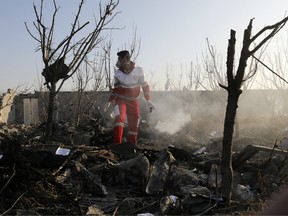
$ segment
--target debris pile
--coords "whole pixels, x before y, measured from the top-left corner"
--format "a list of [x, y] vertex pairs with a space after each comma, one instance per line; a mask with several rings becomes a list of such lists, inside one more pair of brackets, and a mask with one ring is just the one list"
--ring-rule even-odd
[[[149, 131], [149, 127], [140, 127], [139, 140], [137, 146], [132, 146], [128, 143], [124, 143], [121, 147], [112, 145], [112, 129], [88, 126], [80, 131], [65, 122], [56, 126], [54, 140], [44, 140], [43, 125], [36, 128], [19, 125], [0, 125], [0, 210], [1, 214], [34, 215], [90, 215], [187, 215], [238, 214], [251, 214], [259, 212], [273, 193], [277, 193], [287, 180], [287, 152], [279, 147], [275, 141], [264, 140], [253, 138], [234, 138], [235, 147], [233, 157], [234, 181], [231, 207], [225, 207], [225, 198], [221, 194], [221, 172], [220, 168], [221, 156], [221, 138], [211, 138], [208, 143], [197, 142], [197, 138], [188, 140], [183, 146], [183, 134], [168, 135], [164, 133]], [[176, 141], [181, 139], [181, 145]]]

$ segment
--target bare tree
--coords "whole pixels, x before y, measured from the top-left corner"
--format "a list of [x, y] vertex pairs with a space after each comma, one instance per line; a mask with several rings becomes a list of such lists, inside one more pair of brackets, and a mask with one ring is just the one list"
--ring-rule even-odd
[[200, 65], [196, 62], [198, 64], [193, 64], [193, 62], [191, 62], [190, 67], [188, 70], [187, 75], [186, 73], [187, 79], [187, 89], [189, 90], [193, 90], [191, 89], [197, 90], [202, 86], [204, 81], [204, 77], [202, 76], [201, 69]]
[[177, 89], [180, 90], [181, 90], [183, 75], [184, 73], [182, 63], [180, 66], [180, 73], [178, 73], [177, 78], [178, 78], [177, 81]]
[[[235, 44], [236, 44], [236, 32], [233, 30], [230, 31], [230, 38], [228, 42], [227, 56], [226, 67], [227, 68], [226, 72], [227, 76], [228, 86], [218, 84], [228, 92], [228, 99], [226, 108], [226, 112], [224, 124], [223, 140], [222, 149], [221, 172], [222, 177], [221, 192], [227, 198], [226, 204], [230, 206], [231, 200], [231, 195], [233, 179], [232, 158], [232, 143], [234, 128], [234, 124], [236, 115], [236, 111], [238, 107], [238, 103], [239, 97], [242, 92], [241, 88], [244, 81], [245, 70], [247, 65], [247, 60], [252, 56], [268, 41], [283, 28], [287, 21], [288, 17], [275, 24], [270, 26], [266, 26], [253, 36], [251, 35], [252, 29], [252, 25], [253, 19], [251, 19], [247, 28], [244, 32], [243, 42], [238, 67], [235, 75], [234, 72]], [[255, 43], [258, 38], [260, 40], [250, 51], [250, 46]], [[259, 38], [260, 36], [264, 38], [261, 40]], [[262, 35], [268, 32], [265, 36]]]
[[[64, 82], [72, 76], [77, 70], [84, 59], [100, 42], [104, 40], [104, 37], [100, 34], [112, 20], [116, 15], [118, 13], [112, 14], [119, 2], [111, 0], [102, 8], [101, 2], [99, 5], [99, 21], [95, 20], [95, 25], [92, 31], [87, 35], [77, 40], [76, 35], [90, 23], [88, 21], [82, 25], [80, 25], [80, 16], [85, 0], [81, 0], [73, 22], [72, 21], [71, 30], [68, 34], [59, 44], [55, 44], [54, 36], [56, 21], [56, 17], [60, 7], [56, 5], [56, 0], [53, 0], [54, 8], [54, 12], [52, 16], [50, 25], [45, 26], [43, 14], [43, 0], [41, 0], [41, 4], [39, 10], [38, 10], [34, 2], [33, 4], [36, 20], [33, 24], [36, 30], [35, 34], [32, 33], [28, 27], [27, 23], [25, 23], [26, 29], [32, 38], [36, 40], [39, 45], [39, 49], [42, 53], [42, 59], [44, 64], [44, 68], [42, 74], [45, 78], [46, 82], [45, 83], [49, 91], [49, 101], [46, 136], [52, 136], [54, 101], [55, 97], [61, 88]], [[56, 83], [61, 80], [60, 84], [57, 88]], [[69, 62], [67, 57], [71, 58]]]
[[204, 86], [205, 85], [201, 85], [206, 89], [219, 90], [219, 86], [218, 83], [226, 84], [227, 82], [225, 75], [223, 72], [224, 71], [223, 67], [225, 67], [221, 64], [222, 60], [222, 57], [217, 51], [210, 43], [208, 39], [206, 39], [207, 47], [206, 53], [202, 55], [203, 66], [205, 71], [207, 72], [207, 76], [206, 79], [208, 82], [208, 84]]
[[83, 109], [82, 104], [83, 106], [83, 102], [84, 92], [86, 90], [90, 80], [92, 80], [93, 76], [89, 69], [89, 65], [86, 63], [87, 64], [82, 64], [82, 69], [81, 67], [77, 69], [76, 76], [77, 80], [76, 81], [77, 86], [76, 97], [76, 101], [75, 99], [76, 105], [74, 115], [75, 116], [74, 121], [75, 126], [78, 127], [79, 125], [80, 118], [83, 113], [82, 111]]
[[167, 78], [165, 85], [165, 89], [167, 88], [166, 83], [168, 86], [167, 82], [169, 77], [169, 89], [172, 90], [180, 90], [182, 82], [183, 74], [182, 66], [180, 65], [181, 66], [180, 71], [180, 73], [176, 73], [175, 75], [175, 69], [174, 65], [168, 65], [166, 69], [166, 80]]
[[112, 69], [113, 69], [111, 61], [111, 55], [112, 41], [110, 40], [102, 46], [102, 50], [104, 51], [104, 55], [103, 59], [104, 65], [104, 70], [105, 78], [106, 88], [108, 88], [109, 92], [112, 88]]
[[166, 80], [165, 87], [165, 91], [169, 91], [171, 87], [171, 85], [169, 75], [170, 74], [166, 73]]
[[165, 91], [172, 90], [182, 90], [180, 89], [187, 90], [198, 90], [202, 85], [203, 87], [203, 82], [205, 78], [206, 77], [202, 76], [201, 69], [200, 65], [196, 62], [198, 64], [194, 64], [191, 60], [190, 65], [186, 66], [187, 65], [180, 64], [180, 72], [176, 73], [172, 79], [171, 78], [170, 80], [171, 75], [174, 70], [175, 69], [171, 66], [168, 71], [168, 67], [166, 70], [166, 74]]
[[132, 29], [133, 35], [132, 33], [132, 38], [131, 42], [125, 43], [123, 45], [122, 49], [130, 50], [129, 51], [130, 53], [133, 61], [135, 61], [138, 57], [140, 53], [141, 47], [141, 40], [142, 39], [138, 38], [137, 33], [137, 27], [135, 26], [133, 26], [133, 31]]
[[[275, 49], [270, 51], [269, 56], [268, 54], [266, 58], [268, 63], [266, 64], [262, 64], [267, 70], [268, 68], [269, 76], [265, 73], [261, 74], [263, 75], [263, 85], [268, 88], [279, 89], [287, 89], [287, 72], [288, 54], [287, 49], [288, 45], [286, 40], [282, 38], [280, 39], [282, 40], [278, 40]], [[270, 71], [271, 73], [272, 71], [272, 77], [271, 75]]]
[[158, 84], [158, 81], [160, 80], [155, 80], [155, 72], [151, 72], [149, 73], [145, 73], [149, 76], [147, 76], [149, 81], [148, 80], [151, 90], [155, 90]]
[[[204, 56], [204, 53], [203, 56], [203, 62], [204, 68], [207, 73], [208, 86], [205, 86], [205, 89], [219, 90], [219, 86], [218, 83], [222, 83], [220, 84], [225, 85], [227, 84], [227, 78], [224, 72], [224, 65], [222, 65], [222, 57], [219, 52], [215, 49], [215, 47], [211, 45], [208, 39], [206, 39], [207, 47], [207, 51]], [[251, 88], [255, 80], [255, 76], [254, 76], [258, 68], [258, 62], [253, 58], [252, 58], [247, 61], [248, 63], [248, 68], [247, 73], [246, 73], [244, 78], [243, 79], [247, 82], [243, 82], [243, 90], [246, 90]], [[265, 46], [260, 52], [258, 55], [260, 59], [266, 48]]]

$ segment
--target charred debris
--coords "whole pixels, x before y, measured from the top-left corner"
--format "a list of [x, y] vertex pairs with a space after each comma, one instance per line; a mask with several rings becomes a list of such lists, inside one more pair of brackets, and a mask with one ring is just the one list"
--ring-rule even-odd
[[[106, 127], [99, 122], [94, 122], [80, 129], [63, 122], [54, 126], [55, 134], [52, 140], [45, 140], [44, 135], [45, 130], [44, 126], [34, 127], [19, 125], [10, 125], [2, 124], [0, 128], [0, 210], [3, 215], [56, 215], [84, 214], [103, 215], [199, 215], [247, 213], [252, 214], [261, 211], [272, 194], [277, 192], [287, 180], [287, 151], [288, 140], [283, 134], [267, 133], [260, 138], [239, 137], [234, 139], [233, 159], [234, 181], [232, 198], [233, 202], [229, 208], [224, 205], [225, 199], [220, 192], [221, 179], [220, 165], [222, 138], [213, 134], [203, 143], [185, 133], [193, 128], [188, 124], [178, 133], [171, 135], [158, 131], [144, 122], [140, 125], [139, 140], [136, 146], [125, 143], [120, 148], [112, 145], [112, 128]], [[274, 140], [275, 136], [284, 137], [280, 142]]]

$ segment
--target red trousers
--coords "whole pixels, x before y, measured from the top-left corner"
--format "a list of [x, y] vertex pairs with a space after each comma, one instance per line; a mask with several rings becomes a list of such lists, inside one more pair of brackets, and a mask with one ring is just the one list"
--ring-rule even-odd
[[114, 113], [115, 118], [114, 121], [114, 127], [113, 132], [114, 140], [114, 144], [118, 144], [122, 143], [122, 140], [124, 128], [124, 123], [126, 119], [126, 115], [127, 116], [128, 126], [128, 133], [127, 138], [131, 143], [136, 144], [137, 140], [139, 123], [140, 115], [139, 105], [137, 100], [135, 101], [131, 101], [120, 99], [117, 98], [115, 102]]

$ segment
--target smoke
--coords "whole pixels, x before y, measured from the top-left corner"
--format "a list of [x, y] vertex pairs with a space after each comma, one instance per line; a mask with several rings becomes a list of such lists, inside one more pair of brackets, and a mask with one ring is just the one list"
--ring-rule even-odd
[[159, 92], [158, 94], [154, 91], [153, 101], [156, 106], [156, 110], [151, 113], [150, 117], [150, 121], [155, 127], [155, 129], [161, 132], [165, 132], [169, 134], [175, 134], [189, 122], [191, 121], [191, 113], [187, 104], [183, 99], [183, 95], [179, 92]]
[[153, 92], [152, 100], [156, 106], [156, 110], [149, 115], [149, 121], [150, 125], [154, 125], [155, 130], [164, 133], [171, 135], [177, 134], [178, 136], [187, 135], [192, 136], [197, 139], [210, 136], [211, 131], [218, 131], [218, 128], [223, 128], [223, 120], [225, 103], [216, 99], [217, 98], [213, 92], [205, 92], [201, 91], [197, 92], [183, 91], [168, 91], [166, 92]]
[[[148, 114], [149, 125], [154, 125], [154, 130], [172, 135], [176, 134], [175, 138], [185, 138], [186, 135], [192, 136], [197, 140], [206, 141], [213, 137], [222, 136], [227, 102], [227, 93], [224, 91], [193, 91], [189, 92], [179, 91], [169, 91], [165, 92], [153, 92], [152, 100], [156, 106], [156, 110]], [[239, 100], [235, 124], [234, 133], [242, 137], [260, 137], [275, 140], [283, 136], [284, 130], [287, 137], [288, 132], [286, 132], [288, 115], [287, 90], [282, 92], [267, 90], [250, 90], [248, 91], [243, 91]]]
[[155, 128], [161, 132], [165, 132], [169, 134], [173, 134], [179, 131], [184, 125], [190, 121], [191, 121], [191, 117], [190, 114], [186, 113], [185, 113], [183, 109], [179, 109], [171, 113], [168, 114], [170, 115], [167, 115], [165, 120], [159, 121], [158, 122], [155, 127]]

